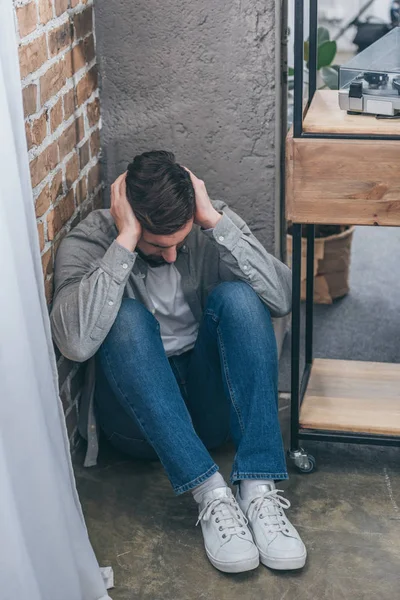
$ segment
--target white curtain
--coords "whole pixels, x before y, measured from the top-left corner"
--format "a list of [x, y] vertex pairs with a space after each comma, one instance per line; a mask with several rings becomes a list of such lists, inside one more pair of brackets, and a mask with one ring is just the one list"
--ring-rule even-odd
[[0, 599], [5, 600], [96, 600], [108, 598], [101, 574], [88, 538], [75, 486], [61, 404], [59, 400], [57, 374], [42, 280], [41, 263], [35, 221], [23, 120], [23, 114], [13, 14], [12, 0], [0, 0]]

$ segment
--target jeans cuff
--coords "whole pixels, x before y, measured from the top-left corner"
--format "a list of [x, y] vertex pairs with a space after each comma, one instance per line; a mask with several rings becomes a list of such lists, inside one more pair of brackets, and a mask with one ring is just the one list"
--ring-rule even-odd
[[252, 472], [253, 473], [239, 472], [232, 472], [230, 480], [232, 484], [234, 484], [242, 480], [254, 479], [265, 480], [288, 480], [288, 472], [274, 473], [268, 473], [264, 472], [260, 473], [256, 473]]
[[173, 485], [173, 488], [176, 495], [180, 495], [196, 487], [202, 483], [211, 476], [219, 470], [219, 468], [214, 462], [213, 466], [204, 473], [193, 480], [185, 484], [178, 486]]

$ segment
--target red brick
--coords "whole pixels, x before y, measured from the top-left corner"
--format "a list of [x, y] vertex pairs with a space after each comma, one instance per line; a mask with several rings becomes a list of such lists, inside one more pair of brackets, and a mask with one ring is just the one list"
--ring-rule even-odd
[[68, 190], [77, 179], [79, 175], [79, 163], [78, 156], [75, 152], [72, 157], [68, 162], [66, 166], [66, 175], [65, 179]]
[[51, 277], [46, 279], [44, 283], [45, 285], [45, 292], [46, 300], [48, 305], [51, 304], [53, 295], [53, 285], [54, 281], [53, 278], [53, 274]]
[[58, 162], [58, 150], [57, 143], [55, 142], [50, 145], [37, 157], [30, 163], [30, 167], [32, 186], [35, 187], [47, 176], [49, 172], [53, 170], [56, 166]]
[[84, 37], [93, 30], [92, 6], [91, 6], [81, 12], [77, 13], [74, 17], [73, 21], [75, 38], [78, 39]]
[[37, 226], [39, 241], [40, 251], [42, 251], [44, 247], [45, 243], [44, 236], [44, 224], [42, 223], [38, 223]]
[[37, 23], [37, 10], [35, 1], [18, 8], [16, 10], [20, 36], [21, 38], [27, 35], [36, 29]]
[[50, 248], [41, 256], [43, 274], [44, 276], [49, 275], [51, 275], [53, 271], [53, 252], [52, 248]]
[[37, 111], [37, 85], [32, 84], [22, 89], [23, 98], [24, 114], [25, 117], [29, 116]]
[[48, 238], [51, 242], [60, 230], [61, 230], [64, 224], [70, 219], [73, 214], [75, 209], [74, 196], [73, 190], [70, 191], [57, 205], [49, 214], [47, 217], [48, 231]]
[[64, 60], [65, 60], [65, 74], [67, 79], [71, 78], [74, 73], [74, 71], [72, 59], [72, 50], [68, 50], [70, 51], [66, 52]]
[[57, 16], [59, 16], [65, 12], [67, 11], [69, 4], [69, 0], [55, 0], [55, 11]]
[[62, 98], [60, 98], [50, 111], [50, 120], [51, 132], [54, 132], [59, 126], [62, 123], [63, 119]]
[[54, 203], [57, 198], [63, 193], [62, 174], [61, 168], [55, 175], [51, 183], [50, 190], [50, 200]]
[[47, 51], [45, 35], [44, 34], [31, 42], [20, 46], [19, 49], [19, 58], [21, 77], [23, 78], [35, 71], [42, 66], [47, 59]]
[[77, 100], [79, 105], [83, 104], [91, 95], [98, 85], [97, 67], [95, 65], [79, 82], [76, 89], [76, 94]]
[[100, 152], [100, 130], [98, 129], [92, 133], [90, 140], [91, 154], [92, 159], [93, 158], [98, 156]]
[[77, 183], [75, 192], [76, 196], [77, 204], [81, 204], [86, 200], [87, 196], [87, 180], [86, 176], [83, 176]]
[[45, 111], [40, 117], [32, 121], [31, 125], [32, 137], [32, 141], [33, 145], [37, 145], [38, 146], [42, 143], [45, 138], [47, 134], [47, 114]]
[[66, 235], [67, 231], [65, 226], [58, 235], [57, 238], [57, 239], [53, 244], [55, 257], [57, 255], [58, 249], [63, 239]]
[[71, 124], [63, 133], [60, 137], [59, 141], [60, 157], [60, 162], [64, 159], [84, 137], [84, 125], [83, 116], [81, 116]]
[[76, 90], [72, 89], [65, 93], [63, 97], [64, 113], [64, 120], [68, 120], [70, 116], [74, 113], [75, 109], [75, 91]]
[[30, 123], [28, 122], [29, 121], [25, 122], [25, 132], [27, 143], [28, 150], [30, 150], [33, 146], [32, 136], [31, 127]]
[[92, 128], [99, 121], [100, 115], [100, 105], [99, 98], [97, 98], [92, 102], [87, 104], [87, 114], [90, 128]]
[[100, 164], [98, 163], [93, 167], [90, 169], [88, 176], [88, 189], [90, 195], [98, 186], [100, 182]]
[[37, 198], [35, 203], [36, 217], [41, 217], [47, 211], [50, 206], [50, 190], [49, 185], [46, 185], [42, 191]]
[[73, 72], [75, 73], [92, 61], [95, 57], [95, 53], [94, 38], [92, 34], [84, 40], [80, 42], [73, 48], [72, 53], [72, 62]]
[[45, 24], [53, 18], [53, 11], [52, 0], [39, 0], [39, 5], [40, 23]]
[[80, 148], [79, 149], [79, 153], [80, 169], [82, 169], [86, 166], [90, 159], [89, 145], [89, 141], [88, 141]]
[[42, 105], [59, 92], [66, 82], [66, 63], [64, 58], [50, 67], [40, 79], [41, 97]]
[[71, 43], [71, 26], [69, 20], [55, 29], [51, 30], [48, 34], [48, 39], [50, 56], [53, 57], [60, 53], [60, 52], [68, 47]]

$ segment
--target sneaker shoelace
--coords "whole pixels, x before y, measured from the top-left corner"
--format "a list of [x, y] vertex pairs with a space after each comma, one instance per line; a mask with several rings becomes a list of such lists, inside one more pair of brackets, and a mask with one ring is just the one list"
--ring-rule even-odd
[[234, 498], [224, 497], [222, 498], [217, 498], [211, 501], [200, 511], [196, 526], [202, 521], [208, 521], [215, 516], [215, 522], [218, 526], [219, 531], [222, 532], [222, 537], [227, 543], [234, 534], [242, 536], [246, 535], [246, 531], [242, 528], [248, 523], [248, 521], [241, 512]]
[[281, 532], [285, 534], [290, 534], [290, 531], [283, 510], [290, 508], [291, 504], [287, 499], [279, 495], [280, 491], [283, 494], [283, 490], [272, 489], [251, 500], [247, 514], [250, 521], [251, 521], [255, 518], [266, 519], [264, 525], [268, 528], [268, 532], [271, 533]]

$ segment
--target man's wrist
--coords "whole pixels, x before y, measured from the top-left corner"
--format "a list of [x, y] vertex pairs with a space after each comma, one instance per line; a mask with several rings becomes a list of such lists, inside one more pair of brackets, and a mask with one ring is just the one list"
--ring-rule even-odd
[[223, 215], [217, 211], [215, 210], [208, 216], [207, 216], [205, 220], [201, 223], [201, 227], [204, 229], [214, 229], [219, 221], [220, 221]]
[[118, 244], [131, 252], [134, 252], [138, 242], [137, 236], [131, 234], [133, 233], [130, 232], [122, 232], [117, 236], [116, 240]]

